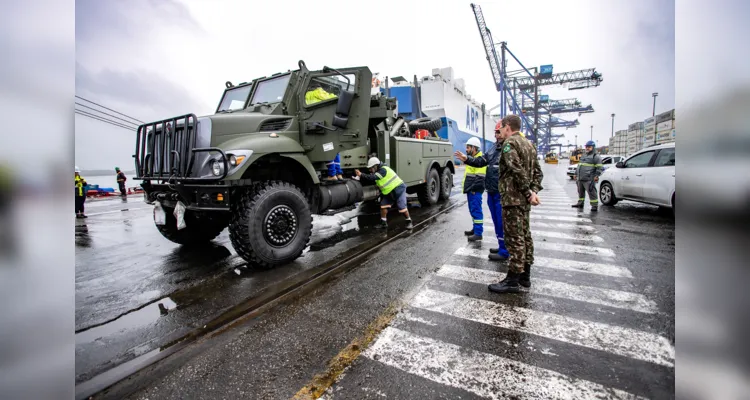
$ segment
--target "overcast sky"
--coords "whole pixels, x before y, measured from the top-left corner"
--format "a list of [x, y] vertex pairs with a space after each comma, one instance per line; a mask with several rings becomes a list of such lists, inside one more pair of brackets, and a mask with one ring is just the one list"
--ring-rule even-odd
[[[76, 0], [76, 94], [143, 121], [149, 121], [192, 112], [200, 116], [213, 113], [227, 80], [237, 83], [295, 68], [302, 58], [310, 68], [364, 66], [382, 75], [411, 77], [428, 75], [433, 68], [453, 66], [455, 78], [464, 78], [468, 93], [491, 108], [499, 101], [469, 1], [446, 1], [439, 8], [434, 1], [379, 1], [368, 6], [356, 6], [350, 1], [328, 1], [132, 0], [124, 1]], [[495, 42], [506, 41], [510, 49], [528, 67], [553, 63], [555, 73], [594, 67], [604, 76], [600, 87], [573, 91], [558, 87], [544, 87], [551, 99], [577, 98], [594, 107], [596, 113], [560, 115], [568, 120], [578, 118], [581, 124], [575, 129], [557, 129], [572, 143], [577, 132], [580, 144], [589, 137], [590, 126], [594, 124], [594, 139], [605, 145], [611, 130], [611, 113], [615, 113], [615, 131], [651, 115], [652, 92], [658, 92], [657, 113], [674, 108], [675, 18], [674, 1], [630, 0], [527, 1], [479, 2]], [[114, 166], [133, 170], [134, 132], [76, 115], [76, 164], [83, 169], [108, 169]]]

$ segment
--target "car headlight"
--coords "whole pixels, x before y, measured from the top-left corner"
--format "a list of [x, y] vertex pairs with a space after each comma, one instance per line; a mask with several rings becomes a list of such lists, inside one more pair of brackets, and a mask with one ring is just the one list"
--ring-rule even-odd
[[216, 160], [215, 159], [212, 163], [212, 173], [216, 176], [217, 176], [221, 175], [222, 169], [222, 164], [220, 161]]
[[228, 159], [229, 164], [232, 168], [233, 167], [237, 165], [237, 159], [234, 155], [230, 155]]

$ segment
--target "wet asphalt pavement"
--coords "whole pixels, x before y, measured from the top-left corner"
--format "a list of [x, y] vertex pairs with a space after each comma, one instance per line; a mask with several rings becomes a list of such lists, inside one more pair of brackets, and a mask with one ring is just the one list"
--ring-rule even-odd
[[[153, 207], [143, 202], [143, 196], [131, 196], [125, 200], [118, 198], [86, 202], [86, 213], [90, 218], [76, 220], [76, 384], [87, 381], [113, 368], [163, 350], [175, 341], [204, 326], [222, 313], [263, 293], [272, 292], [275, 286], [325, 263], [334, 262], [348, 250], [378, 243], [379, 232], [372, 228], [379, 220], [378, 209], [362, 207], [329, 216], [314, 216], [314, 226], [310, 244], [301, 258], [290, 264], [270, 270], [254, 270], [232, 250], [227, 229], [211, 244], [201, 247], [182, 247], [163, 238], [153, 225]], [[415, 197], [409, 205], [413, 219], [417, 224], [424, 215], [436, 211], [427, 208], [421, 209]], [[395, 213], [389, 217], [393, 226], [403, 226], [402, 218]]]
[[[613, 208], [601, 207], [599, 213], [569, 208], [577, 196], [574, 183], [565, 176], [566, 163], [545, 166], [543, 205], [534, 209], [532, 219], [536, 261], [532, 276], [532, 287], [523, 293], [503, 296], [487, 292], [486, 285], [503, 278], [507, 265], [486, 260], [487, 248], [493, 247], [491, 219], [485, 205], [485, 237], [483, 243], [468, 243], [463, 234], [472, 221], [460, 192], [449, 201], [461, 206], [416, 227], [413, 232], [386, 245], [350, 271], [297, 300], [283, 304], [137, 374], [107, 393], [111, 398], [126, 395], [133, 387], [146, 386], [130, 398], [291, 398], [316, 378], [313, 391], [327, 388], [328, 398], [499, 398], [512, 396], [535, 398], [632, 398], [672, 398], [674, 382], [674, 219], [654, 207], [623, 201]], [[166, 344], [262, 289], [333, 258], [345, 251], [402, 232], [397, 215], [391, 218], [394, 228], [387, 233], [371, 233], [367, 226], [377, 221], [377, 215], [355, 218], [359, 230], [338, 228], [347, 215], [324, 217], [310, 252], [293, 264], [271, 271], [248, 271], [232, 250], [225, 231], [209, 249], [182, 250], [159, 236], [152, 224], [150, 207], [144, 209], [99, 214], [77, 225], [76, 330], [86, 329], [76, 336], [77, 382]], [[415, 222], [428, 210], [413, 210]], [[331, 363], [338, 356], [354, 362]], [[372, 321], [388, 321], [373, 328]]]

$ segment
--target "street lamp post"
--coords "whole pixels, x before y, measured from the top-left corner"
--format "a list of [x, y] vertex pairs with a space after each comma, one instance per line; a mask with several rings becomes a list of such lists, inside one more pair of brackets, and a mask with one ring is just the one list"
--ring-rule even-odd
[[658, 96], [658, 92], [654, 92], [653, 94], [652, 92], [653, 102], [652, 117], [656, 116], [655, 115], [655, 109], [656, 97]]
[[593, 125], [591, 125], [591, 133], [590, 140], [593, 141]]
[[615, 136], [614, 135], [614, 120], [615, 114], [613, 113], [611, 114], [612, 120], [612, 128], [611, 137]]
[[577, 136], [578, 136], [576, 133], [575, 138], [575, 146], [576, 150], [578, 148], [577, 145]]

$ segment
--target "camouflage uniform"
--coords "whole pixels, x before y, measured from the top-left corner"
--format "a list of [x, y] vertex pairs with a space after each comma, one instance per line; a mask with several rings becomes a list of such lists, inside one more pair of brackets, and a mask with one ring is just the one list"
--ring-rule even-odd
[[531, 206], [527, 198], [532, 191], [537, 192], [542, 189], [541, 183], [543, 176], [534, 146], [517, 132], [505, 140], [499, 164], [500, 165], [499, 190], [502, 195], [503, 220], [506, 246], [510, 254], [509, 263], [509, 270], [519, 274], [524, 273], [524, 266], [533, 264], [533, 242], [530, 231], [530, 212]]

